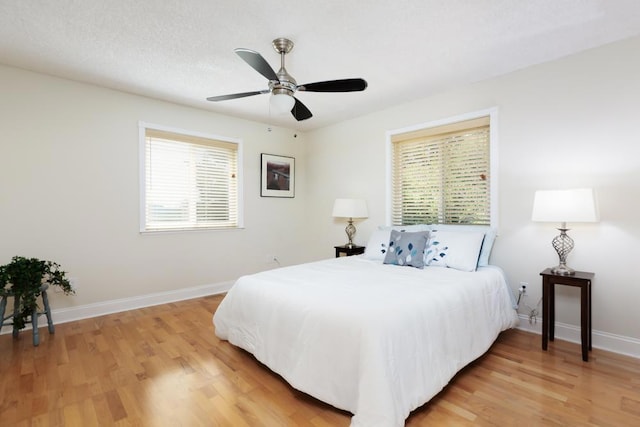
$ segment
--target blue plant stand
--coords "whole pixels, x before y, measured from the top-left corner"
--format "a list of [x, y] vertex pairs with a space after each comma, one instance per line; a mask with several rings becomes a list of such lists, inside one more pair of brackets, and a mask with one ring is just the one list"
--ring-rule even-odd
[[[0, 331], [4, 325], [13, 325], [13, 329], [12, 334], [14, 338], [18, 338], [19, 330], [13, 322], [5, 323], [7, 321], [13, 319], [14, 315], [19, 309], [20, 303], [20, 299], [10, 292], [5, 292], [0, 299]], [[44, 308], [44, 311], [40, 312], [35, 308], [31, 316], [31, 320], [33, 336], [33, 345], [38, 346], [40, 341], [38, 325], [38, 318], [42, 315], [46, 315], [49, 333], [54, 335], [55, 329], [52, 318], [47, 294], [48, 284], [43, 284], [40, 289]], [[14, 309], [13, 313], [5, 317], [5, 314], [8, 298], [14, 297]]]

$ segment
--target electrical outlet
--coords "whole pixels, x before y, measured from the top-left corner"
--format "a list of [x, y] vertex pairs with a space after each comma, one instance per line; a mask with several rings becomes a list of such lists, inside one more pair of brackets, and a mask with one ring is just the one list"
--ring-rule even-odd
[[266, 255], [265, 260], [265, 262], [269, 264], [270, 263], [278, 263], [279, 261], [277, 256], [272, 254], [268, 255]]
[[528, 283], [526, 282], [520, 282], [520, 286], [519, 291], [520, 292], [524, 295], [526, 295], [527, 292], [526, 289], [528, 285]]

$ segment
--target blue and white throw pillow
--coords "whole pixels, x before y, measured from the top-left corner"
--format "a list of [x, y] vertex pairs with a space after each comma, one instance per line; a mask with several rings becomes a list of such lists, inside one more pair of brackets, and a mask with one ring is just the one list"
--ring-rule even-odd
[[406, 232], [429, 231], [429, 226], [425, 224], [419, 224], [417, 225], [382, 226], [381, 226], [371, 234], [365, 249], [364, 258], [374, 260], [384, 261], [387, 253], [390, 239], [390, 234], [392, 230]]
[[374, 260], [383, 261], [386, 255], [388, 246], [390, 233], [390, 229], [379, 229], [372, 232], [365, 249], [364, 257], [367, 259]]
[[425, 254], [425, 261], [427, 265], [447, 267], [469, 272], [475, 271], [477, 266], [481, 248], [485, 236], [484, 232], [476, 231], [463, 232], [443, 230], [432, 230], [429, 245], [426, 249]]
[[479, 257], [477, 267], [489, 265], [489, 261], [492, 248], [497, 236], [497, 229], [490, 226], [459, 224], [431, 224], [429, 230], [465, 232], [475, 232], [480, 231], [486, 234], [485, 235]]
[[410, 266], [422, 269], [425, 265], [424, 260], [424, 253], [429, 237], [429, 231], [411, 232], [403, 232], [395, 230], [390, 231], [389, 241], [384, 262], [386, 264], [391, 264], [403, 266]]

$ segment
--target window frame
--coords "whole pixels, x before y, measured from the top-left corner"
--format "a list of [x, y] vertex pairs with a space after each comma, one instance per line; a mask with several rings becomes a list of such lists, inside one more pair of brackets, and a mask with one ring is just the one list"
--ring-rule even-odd
[[[202, 231], [235, 230], [244, 228], [243, 177], [243, 142], [241, 139], [217, 135], [150, 123], [140, 121], [138, 124], [139, 132], [139, 148], [138, 152], [139, 160], [139, 231], [144, 234], [155, 233], [168, 233]], [[147, 129], [155, 131], [171, 133], [190, 137], [201, 138], [219, 141], [236, 145], [236, 150], [237, 200], [237, 225], [229, 227], [187, 227], [160, 229], [146, 229], [146, 218], [146, 133]]]
[[392, 214], [393, 192], [392, 183], [393, 161], [393, 154], [392, 137], [396, 135], [442, 126], [483, 117], [489, 117], [489, 133], [490, 137], [489, 150], [489, 161], [490, 175], [489, 179], [490, 197], [490, 225], [493, 229], [498, 227], [498, 111], [498, 107], [494, 107], [486, 109], [472, 112], [397, 129], [391, 130], [386, 132], [386, 158], [385, 183], [386, 187], [385, 214], [385, 222], [387, 226], [392, 225]]

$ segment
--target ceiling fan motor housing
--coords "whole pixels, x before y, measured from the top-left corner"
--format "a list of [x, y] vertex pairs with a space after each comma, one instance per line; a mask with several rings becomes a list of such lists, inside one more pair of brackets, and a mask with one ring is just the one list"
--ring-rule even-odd
[[297, 89], [297, 82], [287, 71], [284, 64], [285, 63], [284, 56], [293, 49], [294, 44], [291, 40], [284, 38], [275, 38], [272, 43], [273, 48], [281, 55], [281, 67], [277, 73], [278, 81], [273, 81], [271, 85], [272, 94], [285, 94], [291, 96], [294, 94]]
[[274, 85], [272, 89], [271, 88], [271, 93], [274, 95], [286, 95], [293, 96], [294, 90], [288, 88], [281, 85]]

